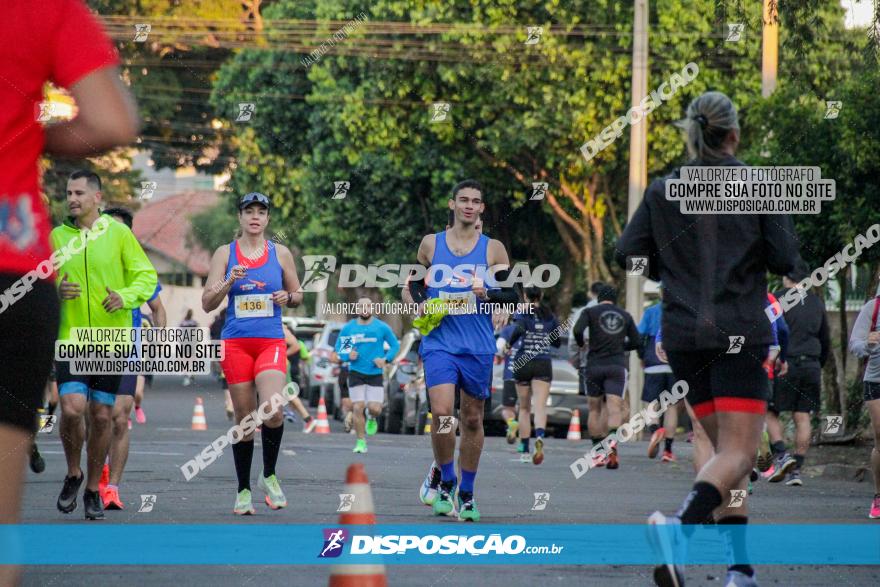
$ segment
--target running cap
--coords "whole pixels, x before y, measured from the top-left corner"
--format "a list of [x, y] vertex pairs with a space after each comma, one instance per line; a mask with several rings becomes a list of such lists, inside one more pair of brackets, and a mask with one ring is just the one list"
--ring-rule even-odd
[[269, 210], [270, 206], [270, 202], [267, 196], [258, 192], [252, 192], [241, 197], [238, 207], [241, 210], [254, 203], [262, 205]]

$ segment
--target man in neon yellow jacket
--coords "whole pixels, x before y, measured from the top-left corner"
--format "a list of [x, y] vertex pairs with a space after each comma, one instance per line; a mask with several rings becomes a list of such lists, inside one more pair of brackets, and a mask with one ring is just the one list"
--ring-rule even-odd
[[[100, 213], [101, 181], [97, 175], [88, 171], [77, 171], [70, 176], [67, 187], [68, 221], [51, 231], [50, 240], [55, 252], [61, 309], [59, 340], [69, 340], [71, 328], [98, 327], [132, 327], [132, 310], [141, 306], [154, 292], [157, 282], [156, 271], [129, 228]], [[86, 519], [104, 519], [103, 508], [98, 491], [99, 481], [111, 439], [111, 416], [121, 376], [103, 374], [73, 375], [68, 361], [57, 361], [56, 369], [62, 412], [60, 430], [68, 467], [68, 472], [56, 506], [64, 513], [72, 513], [76, 507], [76, 497], [84, 475], [80, 467], [86, 405], [89, 405], [89, 420], [87, 482], [83, 497]]]

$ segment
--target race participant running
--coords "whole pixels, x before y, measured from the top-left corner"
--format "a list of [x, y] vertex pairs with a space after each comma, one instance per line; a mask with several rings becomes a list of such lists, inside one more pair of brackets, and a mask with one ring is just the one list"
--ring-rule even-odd
[[[309, 361], [310, 357], [309, 351], [303, 342], [296, 338], [290, 327], [285, 325], [284, 332], [287, 349], [288, 367], [288, 372], [287, 377], [288, 383], [295, 382], [299, 387], [300, 381], [300, 370], [299, 365], [301, 360]], [[303, 432], [307, 434], [312, 432], [318, 423], [310, 414], [298, 395], [290, 395], [289, 404], [299, 413], [303, 420]], [[293, 422], [294, 413], [286, 406], [284, 412], [285, 419], [289, 422]]]
[[[187, 309], [184, 318], [181, 322], [179, 326], [182, 328], [197, 328], [199, 325], [197, 321], [193, 317], [193, 313], [192, 309]], [[193, 376], [187, 373], [184, 376], [182, 383], [184, 387], [190, 386], [193, 382]], [[261, 251], [257, 251], [258, 254]]]
[[[582, 348], [588, 342], [587, 367], [586, 371], [588, 404], [589, 408], [588, 429], [594, 446], [598, 445], [608, 435], [616, 433], [618, 427], [622, 424], [623, 404], [627, 383], [626, 352], [634, 349], [641, 355], [641, 338], [631, 315], [615, 303], [618, 296], [618, 290], [610, 285], [604, 285], [598, 295], [598, 304], [583, 311], [573, 328], [577, 345]], [[605, 466], [609, 469], [617, 469], [620, 465], [615, 441], [606, 459], [600, 455], [594, 458], [594, 466]], [[600, 411], [603, 399], [608, 404]], [[603, 422], [599, 420], [600, 414], [605, 417]], [[607, 434], [601, 434], [607, 429]]]
[[[663, 289], [661, 284], [659, 288], [660, 301], [646, 309], [638, 326], [639, 333], [643, 336], [644, 348], [643, 363], [645, 378], [641, 401], [648, 403], [659, 399], [661, 392], [671, 390], [675, 380], [669, 365], [658, 357], [655, 349], [657, 337], [661, 322]], [[648, 429], [652, 435], [648, 447], [648, 456], [653, 459], [657, 456], [661, 440], [665, 443], [661, 462], [673, 462], [677, 460], [672, 449], [678, 422], [678, 412], [682, 406], [677, 403], [668, 407], [663, 417], [662, 427], [656, 422], [650, 422]]]
[[[344, 325], [337, 338], [334, 351], [341, 359], [350, 363], [348, 375], [348, 389], [351, 400], [354, 425], [357, 437], [353, 453], [367, 453], [366, 434], [374, 435], [378, 429], [376, 418], [381, 412], [384, 401], [383, 368], [393, 360], [400, 348], [399, 342], [390, 327], [372, 314], [372, 301], [366, 297], [358, 299], [357, 308], [358, 316]], [[369, 414], [365, 423], [365, 406]], [[389, 345], [389, 350], [384, 350], [385, 342]]]
[[[678, 202], [665, 200], [666, 180], [682, 177], [678, 168], [667, 177], [652, 182], [617, 244], [616, 259], [622, 267], [630, 256], [647, 257], [648, 278], [664, 283], [662, 328], [665, 351], [676, 378], [688, 383], [687, 400], [715, 448], [715, 454], [704, 464], [676, 516], [668, 517], [657, 511], [649, 518], [649, 525], [681, 524], [686, 534], [713, 517], [719, 525], [746, 525], [747, 507], [727, 508], [731, 489], [744, 490], [754, 462], [763, 426], [768, 392], [767, 377], [763, 367], [771, 340], [771, 327], [764, 310], [767, 290], [766, 271], [783, 275], [792, 270], [798, 256], [791, 219], [787, 215], [733, 214], [682, 214]], [[707, 92], [691, 101], [682, 125], [686, 128], [690, 166], [743, 166], [734, 156], [740, 138], [736, 108], [727, 96], [719, 92]], [[734, 558], [723, 583], [730, 586], [749, 587], [757, 585], [752, 567], [747, 564], [744, 534], [731, 535], [730, 548]], [[670, 560], [653, 571], [656, 585], [677, 587], [684, 584], [683, 568]], [[658, 530], [653, 535], [665, 552], [672, 552], [668, 534]], [[727, 352], [737, 343], [739, 352]]]
[[[101, 327], [130, 328], [132, 324], [132, 310], [141, 306], [155, 291], [157, 284], [156, 272], [131, 230], [124, 224], [100, 213], [99, 207], [102, 197], [100, 178], [91, 171], [79, 170], [70, 175], [67, 186], [68, 220], [51, 232], [52, 247], [57, 251], [67, 249], [70, 255], [59, 269], [59, 290], [62, 306], [59, 340], [69, 340], [71, 328]], [[76, 496], [83, 477], [80, 466], [86, 421], [88, 426], [87, 465], [87, 483], [83, 498], [86, 519], [104, 519], [103, 506], [99, 490], [99, 482], [112, 437], [112, 417], [122, 376], [107, 374], [74, 375], [69, 361], [57, 361], [56, 368], [62, 412], [60, 431], [69, 470], [56, 505], [62, 513], [71, 513], [76, 507]]]
[[350, 363], [341, 359], [335, 352], [332, 351], [330, 361], [340, 365], [337, 381], [340, 388], [340, 397], [341, 409], [343, 416], [344, 433], [354, 433], [353, 428], [353, 417], [352, 404], [349, 393], [348, 379]]
[[[221, 366], [216, 362], [212, 362], [212, 371], [214, 369], [224, 395], [225, 412], [228, 420], [232, 421], [234, 417], [234, 411], [227, 381]], [[213, 320], [210, 326], [210, 335], [212, 341], [222, 341], [222, 333], [226, 319], [227, 308], [223, 307]]]
[[[202, 299], [203, 310], [208, 313], [215, 309], [227, 298], [227, 318], [221, 335], [225, 353], [222, 366], [230, 390], [236, 421], [240, 425], [243, 419], [263, 404], [271, 405], [272, 396], [284, 393], [287, 373], [286, 345], [281, 317], [283, 307], [295, 307], [302, 302], [302, 294], [293, 256], [287, 247], [266, 239], [265, 234], [270, 215], [270, 202], [267, 196], [253, 191], [245, 195], [239, 201], [240, 236], [229, 244], [221, 246], [214, 252]], [[272, 509], [286, 508], [287, 502], [276, 474], [276, 465], [283, 434], [282, 410], [276, 410], [261, 425], [263, 470], [258, 479], [258, 485], [265, 493], [265, 502]], [[253, 431], [232, 446], [238, 486], [233, 512], [239, 515], [254, 514], [250, 484], [250, 474], [254, 448]]]
[[[503, 369], [502, 414], [507, 426], [506, 437], [508, 445], [517, 442], [519, 425], [517, 419], [517, 412], [516, 408], [517, 398], [516, 382], [511, 365], [513, 357], [519, 350], [522, 344], [522, 336], [518, 339], [515, 345], [510, 343], [513, 334], [517, 329], [516, 323], [510, 323], [502, 328], [496, 341], [496, 361], [503, 361]], [[517, 443], [517, 451], [522, 453], [523, 447], [522, 443]]]
[[880, 294], [863, 306], [855, 322], [849, 341], [849, 350], [858, 357], [868, 359], [863, 379], [864, 401], [870, 417], [874, 436], [874, 444], [870, 459], [875, 491], [869, 512], [869, 519], [880, 519], [880, 318]]
[[[822, 298], [806, 290], [801, 301], [786, 311], [781, 321], [785, 320], [789, 331], [787, 355], [789, 359], [788, 373], [780, 373], [775, 382], [773, 401], [767, 415], [767, 425], [772, 449], [776, 458], [774, 475], [768, 479], [772, 482], [782, 481], [787, 467], [792, 467], [785, 482], [787, 486], [799, 486], [803, 484], [800, 473], [812, 437], [811, 414], [818, 413], [821, 403], [822, 369], [830, 352], [830, 338], [825, 306]], [[792, 411], [796, 432], [796, 445], [793, 457], [786, 451], [778, 413]], [[808, 274], [806, 268], [799, 267], [783, 279], [783, 289], [776, 293], [777, 298], [783, 296]], [[795, 465], [789, 464], [792, 459]]]
[[[548, 305], [543, 302], [543, 292], [539, 287], [531, 286], [525, 289], [526, 300], [532, 304], [533, 312], [521, 314], [517, 317], [511, 339], [511, 347], [522, 338], [522, 343], [513, 361], [512, 366], [519, 402], [519, 433], [521, 448], [521, 462], [530, 462], [539, 466], [545, 458], [543, 449], [547, 416], [546, 410], [552, 379], [552, 360], [547, 347], [552, 346], [558, 348], [562, 341], [559, 330], [559, 322]], [[535, 431], [536, 440], [534, 454], [529, 454], [529, 441], [531, 432], [530, 419], [532, 409], [534, 409]]]
[[[35, 430], [35, 417], [51, 367], [59, 320], [59, 302], [51, 280], [54, 271], [49, 240], [51, 224], [48, 208], [42, 201], [39, 159], [43, 153], [65, 158], [85, 158], [134, 141], [138, 133], [137, 108], [120, 76], [114, 45], [84, 3], [77, 0], [48, 0], [40, 3], [23, 2], [7, 3], [0, 26], [2, 38], [11, 40], [0, 49], [0, 79], [4, 80], [0, 102], [0, 207], [7, 211], [6, 228], [0, 232], [0, 311], [0, 389], [5, 396], [0, 416], [0, 451], [6, 458], [0, 490], [0, 524], [16, 524], [19, 520], [26, 462]], [[40, 112], [47, 81], [69, 90], [78, 106], [74, 119], [47, 126], [35, 123], [35, 112]], [[0, 585], [16, 585], [19, 579], [19, 566], [1, 565]], [[29, 293], [22, 297], [7, 291], [26, 275]], [[76, 50], [58, 50], [75, 45]]]
[[[112, 432], [108, 460], [104, 465], [99, 483], [99, 490], [105, 510], [120, 510], [125, 508], [119, 496], [118, 489], [129, 453], [130, 442], [129, 433], [131, 426], [130, 414], [135, 403], [138, 388], [144, 388], [144, 375], [129, 374], [122, 375], [112, 414]], [[165, 310], [160, 298], [161, 285], [157, 283], [152, 295], [146, 302], [151, 309], [159, 327], [165, 327]], [[127, 226], [131, 230], [133, 226], [133, 218], [130, 212], [122, 208], [107, 208], [104, 213]], [[140, 307], [131, 310], [132, 328], [141, 328], [143, 320]]]
[[[480, 515], [474, 497], [474, 483], [482, 449], [484, 401], [490, 396], [493, 356], [496, 350], [490, 309], [485, 306], [487, 302], [516, 303], [518, 296], [513, 288], [487, 288], [485, 281], [477, 276], [477, 268], [488, 268], [501, 283], [509, 278], [509, 259], [503, 244], [475, 230], [474, 225], [485, 207], [482, 186], [476, 180], [465, 180], [454, 187], [448, 206], [454, 213], [454, 226], [446, 231], [424, 236], [418, 248], [418, 262], [429, 269], [427, 281], [410, 279], [403, 291], [403, 301], [424, 303], [428, 298], [442, 300], [448, 307], [452, 305], [467, 312], [443, 317], [439, 325], [422, 338], [419, 351], [423, 361], [433, 418], [431, 430], [435, 462], [440, 470], [439, 490], [434, 489], [434, 465], [430, 467], [420, 492], [423, 503], [431, 503], [435, 515], [451, 515], [456, 508], [453, 502], [457, 493], [458, 518], [462, 520], [479, 521]], [[456, 388], [460, 388], [460, 417], [462, 428], [459, 460], [462, 478], [460, 486], [455, 470], [454, 455], [456, 438], [452, 419]], [[465, 264], [473, 266], [473, 274], [451, 278], [449, 269]]]

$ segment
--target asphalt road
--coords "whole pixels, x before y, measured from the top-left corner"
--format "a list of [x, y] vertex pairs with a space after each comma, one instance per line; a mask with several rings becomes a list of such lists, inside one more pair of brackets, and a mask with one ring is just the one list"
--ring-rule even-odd
[[[260, 465], [259, 434], [254, 459], [255, 516], [240, 519], [231, 513], [236, 487], [231, 450], [188, 483], [178, 467], [228, 428], [218, 384], [204, 376], [193, 387], [183, 388], [178, 378], [159, 378], [144, 404], [149, 422], [132, 430], [132, 450], [120, 492], [127, 509], [121, 512], [107, 512], [105, 524], [139, 523], [162, 524], [335, 524], [347, 466], [353, 461], [353, 437], [341, 433], [341, 423], [333, 422], [331, 435], [303, 435], [299, 425], [287, 425], [278, 470], [291, 507], [273, 512], [258, 501], [262, 496], [255, 484]], [[641, 524], [653, 510], [675, 511], [692, 483], [689, 444], [676, 441], [679, 463], [665, 464], [647, 459], [644, 441], [621, 445], [621, 467], [618, 471], [596, 470], [575, 481], [568, 464], [588, 450], [589, 441], [548, 440], [546, 462], [539, 467], [519, 463], [516, 454], [503, 438], [488, 438], [475, 485], [484, 524]], [[329, 574], [327, 567], [241, 565], [234, 561], [222, 566], [51, 566], [55, 545], [46, 544], [45, 566], [25, 568], [25, 586], [165, 585], [324, 585]], [[454, 586], [585, 585], [631, 586], [651, 585], [649, 566], [454, 566], [388, 566], [389, 585]], [[391, 524], [436, 522], [416, 495], [432, 455], [428, 436], [378, 435], [370, 440], [368, 455], [358, 455], [370, 478], [378, 522]], [[759, 483], [750, 505], [754, 523], [872, 523], [865, 517], [872, 493], [870, 484], [818, 477], [797, 488]], [[66, 470], [58, 432], [40, 435], [40, 446], [47, 464], [45, 473], [28, 476], [23, 515], [25, 523], [83, 524], [82, 503], [72, 515], [59, 514], [54, 505]], [[761, 585], [835, 586], [880, 584], [879, 567], [845, 567], [765, 566], [758, 569]], [[724, 567], [705, 566], [688, 569], [688, 585], [723, 585]], [[189, 428], [195, 396], [204, 397], [209, 430], [193, 431]], [[141, 493], [156, 495], [156, 505], [150, 513], [137, 513]], [[532, 511], [535, 492], [550, 492], [550, 503], [544, 511]]]

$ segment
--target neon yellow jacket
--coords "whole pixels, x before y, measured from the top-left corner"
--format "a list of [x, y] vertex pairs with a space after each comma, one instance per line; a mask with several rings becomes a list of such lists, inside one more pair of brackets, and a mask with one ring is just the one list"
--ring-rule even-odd
[[[157, 274], [136, 238], [127, 226], [106, 215], [101, 215], [90, 231], [82, 231], [69, 220], [52, 230], [50, 238], [54, 256], [62, 260], [56, 275], [59, 284], [66, 273], [69, 282], [80, 284], [82, 294], [74, 300], [61, 300], [61, 319], [58, 339], [68, 340], [71, 327], [132, 327], [132, 310], [138, 308], [152, 296], [157, 284]], [[108, 295], [106, 287], [118, 293], [123, 301], [125, 308], [109, 313], [104, 310], [102, 302]]]

